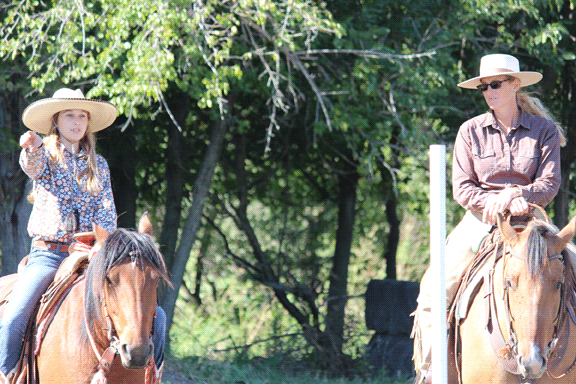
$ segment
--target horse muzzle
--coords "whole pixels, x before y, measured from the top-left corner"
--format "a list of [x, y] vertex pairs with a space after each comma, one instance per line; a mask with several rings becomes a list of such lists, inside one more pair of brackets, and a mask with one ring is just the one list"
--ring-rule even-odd
[[125, 343], [120, 345], [118, 352], [120, 356], [123, 366], [128, 369], [142, 369], [146, 367], [149, 363], [153, 356], [154, 351], [154, 347], [151, 341], [138, 346], [132, 346]]
[[547, 365], [547, 359], [540, 354], [533, 348], [530, 355], [528, 357], [518, 356], [517, 359], [519, 369], [522, 376], [527, 379], [537, 379], [543, 376], [546, 371]]

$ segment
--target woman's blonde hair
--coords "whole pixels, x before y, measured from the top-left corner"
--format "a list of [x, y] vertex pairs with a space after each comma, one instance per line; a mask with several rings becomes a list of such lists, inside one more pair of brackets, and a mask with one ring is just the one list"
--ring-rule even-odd
[[[518, 91], [516, 95], [517, 104], [519, 108], [531, 114], [543, 117], [553, 122], [555, 125], [557, 127], [560, 139], [560, 146], [566, 146], [566, 140], [565, 131], [562, 126], [552, 114], [542, 103], [539, 99], [523, 91]], [[511, 77], [513, 79], [517, 78]]]
[[[80, 149], [84, 150], [87, 154], [87, 161], [88, 167], [83, 171], [75, 175], [78, 185], [82, 187], [82, 177], [87, 176], [83, 189], [93, 196], [101, 191], [102, 187], [97, 176], [98, 172], [97, 157], [95, 149], [96, 143], [96, 136], [87, 129], [86, 133], [80, 141]], [[52, 126], [49, 133], [43, 140], [47, 150], [50, 156], [50, 160], [53, 166], [57, 163], [64, 164], [64, 156], [60, 142], [60, 133], [56, 124], [60, 111], [52, 116]], [[87, 111], [88, 117], [88, 122], [90, 119], [90, 115]]]

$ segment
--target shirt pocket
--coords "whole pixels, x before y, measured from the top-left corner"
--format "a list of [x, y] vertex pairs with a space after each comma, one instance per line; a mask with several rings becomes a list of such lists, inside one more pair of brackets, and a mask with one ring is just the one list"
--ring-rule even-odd
[[538, 169], [540, 161], [540, 152], [538, 148], [532, 147], [519, 148], [518, 152], [514, 158], [513, 163], [514, 169], [523, 174], [529, 177], [533, 180], [536, 173]]
[[473, 150], [473, 155], [475, 172], [479, 180], [485, 180], [486, 176], [490, 175], [494, 172], [496, 165], [496, 155], [494, 150], [490, 148], [477, 148]]

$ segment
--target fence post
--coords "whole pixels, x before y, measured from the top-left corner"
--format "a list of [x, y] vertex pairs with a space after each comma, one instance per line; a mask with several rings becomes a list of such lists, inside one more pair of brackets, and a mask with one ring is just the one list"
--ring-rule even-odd
[[445, 266], [445, 258], [444, 251], [446, 235], [446, 153], [445, 145], [430, 145], [430, 259], [432, 275], [436, 280], [435, 289], [433, 293], [432, 312], [433, 319], [432, 330], [433, 335], [432, 352], [433, 369], [432, 372], [434, 384], [447, 384], [447, 322]]

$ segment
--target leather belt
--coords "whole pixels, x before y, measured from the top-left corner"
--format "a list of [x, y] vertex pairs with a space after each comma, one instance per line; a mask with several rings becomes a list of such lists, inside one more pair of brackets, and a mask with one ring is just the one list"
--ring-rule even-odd
[[63, 243], [59, 242], [49, 242], [38, 240], [34, 240], [33, 242], [33, 246], [39, 248], [44, 248], [49, 250], [62, 252], [64, 253], [68, 253], [69, 248], [70, 244]]

